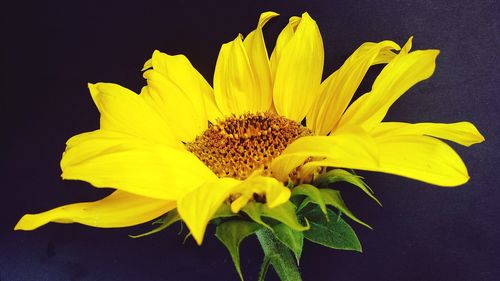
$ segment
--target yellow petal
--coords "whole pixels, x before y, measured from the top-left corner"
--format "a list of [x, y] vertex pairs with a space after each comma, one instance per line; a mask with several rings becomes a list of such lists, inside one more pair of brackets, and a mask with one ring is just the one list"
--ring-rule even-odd
[[81, 180], [86, 181], [97, 187], [113, 187], [128, 192], [143, 196], [161, 199], [176, 200], [179, 196], [209, 180], [216, 178], [212, 171], [201, 162], [197, 157], [185, 150], [181, 150], [151, 143], [121, 133], [99, 130], [92, 132], [86, 133], [75, 136], [68, 140], [66, 150], [61, 161], [62, 175], [63, 179]]
[[272, 82], [270, 70], [269, 59], [262, 31], [263, 26], [272, 18], [278, 16], [278, 14], [274, 12], [266, 12], [261, 14], [257, 28], [248, 34], [243, 43], [246, 50], [252, 71], [255, 77], [257, 91], [253, 95], [254, 99], [256, 99], [256, 110], [260, 112], [266, 112], [270, 109], [272, 101]]
[[388, 136], [417, 135], [425, 135], [447, 140], [452, 141], [465, 146], [470, 146], [484, 141], [484, 138], [474, 125], [468, 122], [460, 122], [448, 124], [442, 123], [418, 123], [414, 124], [399, 122], [382, 122], [374, 128], [374, 130], [370, 133], [376, 137]]
[[283, 183], [274, 178], [256, 175], [252, 175], [232, 190], [232, 194], [241, 194], [241, 196], [231, 203], [231, 210], [236, 213], [247, 204], [254, 194], [257, 194], [265, 197], [267, 205], [271, 208], [275, 207], [284, 203], [289, 199], [291, 192]]
[[278, 56], [275, 78], [274, 79], [273, 99], [275, 108], [279, 114], [297, 122], [301, 122], [311, 108], [319, 93], [319, 89], [322, 75], [324, 55], [323, 44], [319, 29], [315, 21], [305, 12], [300, 21], [292, 38], [290, 38]]
[[143, 71], [144, 71], [153, 67], [152, 60], [152, 58], [151, 58], [147, 60], [144, 64], [142, 69], [140, 70]]
[[32, 230], [37, 228], [50, 222], [67, 223], [79, 223], [95, 227], [108, 228], [125, 227], [140, 224], [152, 220], [169, 211], [175, 208], [175, 201], [160, 200], [139, 196], [121, 191], [115, 191], [110, 195], [101, 200], [93, 202], [76, 203], [63, 206], [38, 214], [27, 214], [22, 217], [15, 227], [15, 230]]
[[307, 171], [311, 165], [318, 166], [330, 166], [360, 169], [374, 169], [378, 164], [378, 149], [370, 136], [363, 132], [354, 128], [351, 130], [345, 130], [330, 136], [310, 136], [299, 138], [287, 147], [281, 155], [273, 160], [271, 167], [274, 177], [284, 182], [288, 180], [288, 176], [292, 170], [301, 165], [310, 157], [314, 159], [319, 159], [305, 165]]
[[101, 115], [100, 125], [101, 129], [125, 133], [144, 139], [178, 148], [184, 147], [175, 137], [161, 117], [152, 109], [135, 93], [125, 88], [115, 84], [107, 83], [98, 83], [96, 84], [88, 84], [89, 89], [93, 99]]
[[206, 93], [203, 95], [204, 99], [205, 108], [208, 120], [213, 124], [217, 123], [217, 121], [223, 118], [223, 116], [220, 110], [217, 105], [212, 87], [210, 85], [204, 78], [201, 83], [202, 93]]
[[276, 42], [276, 45], [271, 55], [270, 62], [270, 66], [271, 72], [272, 80], [273, 82], [275, 77], [278, 61], [281, 57], [284, 48], [294, 35], [297, 27], [300, 22], [301, 18], [296, 16], [294, 16], [289, 19], [289, 23], [287, 25], [280, 33]]
[[147, 79], [148, 84], [147, 88], [144, 88], [140, 96], [153, 108], [161, 115], [177, 137], [179, 139], [185, 142], [192, 141], [198, 135], [206, 129], [208, 125], [208, 120], [205, 108], [205, 100], [204, 96], [211, 93], [202, 93], [202, 79], [203, 79], [184, 56], [171, 56], [155, 51], [153, 54], [152, 62], [153, 68], [146, 71], [143, 77]]
[[441, 186], [456, 186], [467, 182], [469, 178], [467, 170], [463, 162], [456, 152], [446, 144], [439, 140], [425, 136], [387, 136], [374, 139], [379, 147], [380, 165], [377, 171], [394, 174]]
[[[202, 116], [206, 110], [206, 115], [213, 123], [218, 118], [223, 117], [216, 105], [213, 90], [204, 77], [196, 70], [185, 56], [181, 55], [176, 55], [172, 56], [158, 51], [154, 51], [151, 63], [151, 67], [166, 77], [176, 85], [184, 94], [182, 97], [186, 96], [193, 104], [195, 110], [200, 116], [201, 121], [205, 127], [206, 125], [206, 117]], [[168, 102], [172, 102], [171, 97], [166, 95], [164, 100]], [[178, 101], [176, 98], [175, 100], [176, 104]]]
[[[353, 53], [339, 69], [321, 84], [321, 90], [320, 95], [313, 108], [307, 116], [307, 124], [313, 131], [316, 135], [327, 135], [335, 126], [348, 105], [370, 66], [377, 62], [379, 62], [383, 59], [376, 60], [381, 53], [400, 48], [397, 44], [391, 41], [383, 41], [378, 43], [364, 43]], [[385, 60], [388, 57], [384, 56]]]
[[415, 51], [410, 53], [406, 53], [409, 48], [408, 43], [402, 50], [399, 55], [386, 65], [375, 81], [371, 92], [361, 97], [352, 104], [343, 115], [339, 123], [338, 127], [349, 125], [361, 125], [364, 129], [369, 130], [373, 129], [376, 125], [382, 121], [390, 107], [394, 102], [410, 88], [417, 83], [430, 77], [434, 71], [435, 67], [435, 60], [440, 51], [436, 50]]
[[256, 93], [260, 94], [256, 79], [257, 79], [253, 72], [248, 56], [242, 41], [242, 36], [240, 35], [232, 41], [223, 45], [220, 50], [215, 69], [214, 78], [214, 92], [216, 102], [222, 113], [226, 116], [233, 114], [240, 115], [249, 112], [257, 112], [259, 108], [260, 100], [255, 98]]
[[223, 202], [230, 194], [233, 187], [241, 182], [232, 178], [223, 178], [208, 182], [202, 185], [188, 193], [179, 200], [177, 208], [179, 214], [190, 230], [193, 237], [200, 246], [202, 242], [207, 224]]

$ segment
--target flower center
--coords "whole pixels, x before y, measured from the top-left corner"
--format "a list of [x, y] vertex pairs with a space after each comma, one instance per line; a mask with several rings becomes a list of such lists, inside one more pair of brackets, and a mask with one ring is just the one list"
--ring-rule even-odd
[[187, 149], [194, 154], [202, 161], [219, 177], [230, 177], [242, 180], [248, 178], [255, 170], [261, 170], [263, 175], [271, 175], [270, 166], [272, 160], [280, 155], [289, 144], [300, 137], [312, 135], [311, 131], [300, 124], [287, 118], [270, 113], [248, 113], [241, 116], [231, 116], [209, 127], [206, 131], [192, 142], [186, 144]]

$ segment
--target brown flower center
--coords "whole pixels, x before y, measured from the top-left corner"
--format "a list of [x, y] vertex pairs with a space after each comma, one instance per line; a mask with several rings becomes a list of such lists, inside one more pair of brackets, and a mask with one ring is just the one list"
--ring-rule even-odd
[[242, 180], [245, 179], [257, 170], [262, 170], [263, 175], [271, 175], [270, 166], [272, 160], [280, 155], [289, 144], [298, 138], [305, 136], [312, 135], [311, 131], [300, 124], [287, 118], [270, 113], [248, 113], [241, 116], [232, 116], [220, 121], [214, 125], [210, 125], [206, 131], [192, 142], [186, 144], [187, 149], [194, 154], [201, 160], [219, 177], [231, 177]]

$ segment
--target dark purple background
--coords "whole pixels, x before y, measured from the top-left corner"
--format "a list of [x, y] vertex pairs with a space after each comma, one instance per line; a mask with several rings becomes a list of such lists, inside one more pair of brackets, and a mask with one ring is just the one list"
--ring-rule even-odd
[[[210, 83], [220, 44], [233, 39], [239, 32], [246, 34], [255, 27], [260, 11], [275, 10], [283, 15], [265, 28], [268, 45], [273, 46], [275, 37], [290, 16], [307, 11], [316, 19], [322, 32], [325, 48], [325, 73], [330, 74], [362, 42], [392, 39], [401, 44], [413, 34], [415, 49], [436, 48], [441, 50], [434, 76], [413, 88], [393, 106], [387, 119], [413, 122], [422, 121], [449, 122], [468, 120], [476, 124], [488, 141], [470, 148], [454, 146], [467, 164], [472, 179], [466, 185], [453, 189], [440, 188], [394, 176], [362, 172], [385, 207], [379, 207], [355, 188], [343, 188], [344, 199], [356, 214], [374, 227], [373, 232], [353, 224], [363, 245], [364, 254], [336, 251], [306, 243], [301, 264], [304, 280], [489, 280], [500, 280], [500, 233], [499, 150], [500, 63], [498, 53], [500, 48], [499, 1], [383, 1], [252, 2], [228, 1], [168, 1], [127, 3], [120, 1], [105, 4], [83, 1], [79, 4], [45, 3], [35, 6], [25, 3], [20, 7], [3, 7], [1, 13], [1, 108], [2, 134], [1, 140], [0, 281], [49, 280], [237, 280], [229, 255], [209, 230], [203, 246], [199, 247], [190, 239], [184, 246], [177, 225], [157, 235], [135, 240], [127, 237], [149, 227], [104, 230], [77, 225], [50, 224], [34, 232], [12, 232], [14, 224], [25, 212], [38, 212], [67, 203], [102, 198], [108, 191], [95, 189], [83, 182], [61, 181], [59, 163], [66, 139], [75, 134], [97, 128], [99, 116], [86, 89], [86, 82], [115, 82], [137, 91], [144, 83], [139, 69], [155, 48], [171, 54], [185, 53]], [[254, 237], [242, 243], [242, 266], [248, 280], [255, 280], [262, 254]], [[375, 68], [361, 88], [366, 91], [379, 68]]]

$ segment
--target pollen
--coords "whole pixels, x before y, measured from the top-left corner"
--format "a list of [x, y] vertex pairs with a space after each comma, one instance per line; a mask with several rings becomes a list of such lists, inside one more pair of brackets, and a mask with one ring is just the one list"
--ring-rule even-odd
[[260, 171], [264, 175], [271, 176], [270, 165], [272, 160], [280, 155], [290, 143], [301, 137], [312, 135], [312, 131], [294, 121], [272, 113], [248, 113], [240, 116], [231, 116], [212, 125], [192, 142], [186, 144], [187, 149], [194, 154], [202, 161], [219, 177], [230, 177], [242, 180], [247, 178], [255, 171]]

